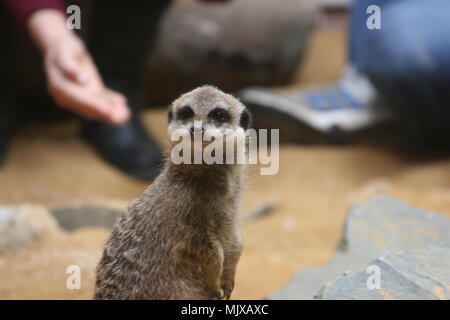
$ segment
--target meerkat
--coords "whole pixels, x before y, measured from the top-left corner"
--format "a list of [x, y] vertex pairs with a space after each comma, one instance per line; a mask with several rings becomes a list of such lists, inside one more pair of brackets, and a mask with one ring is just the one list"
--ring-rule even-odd
[[[168, 156], [163, 170], [151, 185], [121, 214], [108, 239], [100, 262], [97, 268], [95, 299], [229, 299], [234, 286], [235, 271], [241, 252], [241, 237], [240, 200], [242, 192], [243, 174], [244, 164], [175, 164]], [[172, 103], [168, 111], [169, 135], [175, 130], [182, 128], [191, 132], [195, 122], [201, 121], [203, 128], [230, 129], [241, 128], [245, 130], [249, 127], [251, 119], [248, 111], [242, 103], [232, 96], [210, 86], [203, 86], [183, 95]]]

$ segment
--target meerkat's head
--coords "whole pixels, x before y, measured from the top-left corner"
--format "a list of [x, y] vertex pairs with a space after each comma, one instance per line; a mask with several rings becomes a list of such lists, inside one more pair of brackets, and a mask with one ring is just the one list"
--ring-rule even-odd
[[168, 115], [169, 127], [169, 134], [174, 130], [182, 128], [192, 132], [196, 126], [201, 125], [203, 132], [209, 129], [218, 129], [224, 132], [225, 129], [233, 129], [242, 128], [244, 131], [250, 127], [250, 113], [241, 102], [231, 95], [227, 94], [216, 88], [211, 86], [202, 86], [183, 95], [173, 102], [169, 109]]
[[[218, 137], [224, 138], [228, 138], [238, 132], [245, 136], [244, 132], [249, 128], [251, 120], [250, 114], [246, 107], [237, 99], [231, 95], [227, 94], [212, 86], [204, 86], [196, 89], [183, 95], [173, 102], [169, 108], [168, 115], [169, 126], [168, 131], [172, 144], [172, 149], [178, 142], [178, 138], [173, 139], [174, 134], [179, 137], [187, 138], [194, 146], [194, 140], [201, 140], [201, 144], [196, 144], [197, 148], [201, 149], [208, 145]], [[210, 139], [212, 135], [215, 139]], [[210, 136], [210, 138], [205, 137]]]

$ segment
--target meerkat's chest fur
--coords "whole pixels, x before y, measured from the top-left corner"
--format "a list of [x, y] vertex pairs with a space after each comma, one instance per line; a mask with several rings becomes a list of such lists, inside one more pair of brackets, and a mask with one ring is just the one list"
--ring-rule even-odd
[[[96, 298], [185, 299], [203, 299], [228, 298], [234, 285], [234, 271], [241, 249], [239, 206], [239, 199], [242, 177], [241, 168], [237, 167], [217, 170], [210, 168], [194, 176], [169, 166], [154, 183], [139, 198], [135, 200], [119, 219], [108, 241], [103, 258], [98, 268]], [[114, 281], [114, 289], [104, 290], [102, 284]]]

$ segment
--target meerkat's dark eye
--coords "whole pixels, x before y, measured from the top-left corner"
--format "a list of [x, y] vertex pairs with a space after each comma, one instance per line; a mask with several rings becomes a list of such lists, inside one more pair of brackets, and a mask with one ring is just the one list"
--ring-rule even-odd
[[194, 116], [194, 112], [190, 106], [185, 106], [178, 110], [177, 116], [179, 120], [186, 120], [190, 119]]
[[170, 110], [168, 113], [168, 121], [169, 123], [172, 122], [173, 118], [173, 112]]
[[220, 108], [216, 108], [210, 112], [208, 116], [215, 121], [222, 123], [230, 120], [230, 116], [227, 110]]
[[251, 118], [250, 114], [248, 110], [244, 110], [242, 114], [241, 113], [240, 122], [240, 126], [245, 130], [249, 128], [250, 126]]

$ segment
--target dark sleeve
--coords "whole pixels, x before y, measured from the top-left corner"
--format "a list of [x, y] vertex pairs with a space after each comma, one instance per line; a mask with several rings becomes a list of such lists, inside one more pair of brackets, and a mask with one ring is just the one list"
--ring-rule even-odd
[[61, 0], [3, 0], [10, 13], [12, 17], [20, 26], [24, 27], [28, 18], [35, 10], [44, 9], [54, 9], [59, 11], [65, 14], [65, 8]]

